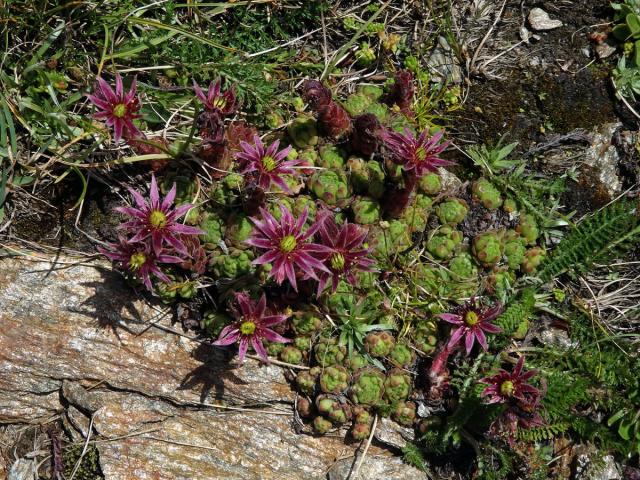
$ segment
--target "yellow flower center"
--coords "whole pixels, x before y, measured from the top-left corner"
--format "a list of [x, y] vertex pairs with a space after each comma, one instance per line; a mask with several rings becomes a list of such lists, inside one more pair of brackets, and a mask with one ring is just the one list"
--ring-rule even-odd
[[213, 106], [217, 108], [222, 109], [225, 107], [227, 102], [226, 101], [223, 97], [219, 97], [213, 100]]
[[330, 265], [332, 269], [336, 271], [340, 271], [344, 269], [345, 264], [345, 260], [344, 256], [340, 253], [336, 253], [331, 256], [330, 261]]
[[416, 150], [415, 155], [419, 161], [423, 161], [426, 159], [427, 155], [427, 153], [424, 147], [420, 147]]
[[250, 321], [246, 321], [241, 324], [239, 329], [240, 331], [243, 335], [251, 335], [255, 332], [256, 328], [256, 326], [254, 322]]
[[472, 311], [470, 311], [466, 313], [464, 318], [465, 322], [468, 326], [473, 326], [479, 323], [480, 320], [478, 314]]
[[166, 215], [162, 212], [158, 210], [154, 210], [149, 217], [149, 222], [152, 227], [156, 229], [164, 228], [167, 224], [167, 219]]
[[297, 242], [294, 236], [290, 235], [288, 235], [283, 238], [280, 242], [280, 249], [285, 253], [289, 253], [293, 251], [296, 247], [297, 246]]
[[115, 117], [121, 118], [125, 116], [127, 112], [127, 108], [125, 104], [117, 104], [113, 109], [113, 113]]
[[132, 255], [131, 256], [129, 262], [129, 266], [131, 270], [137, 270], [145, 264], [146, 260], [146, 255], [142, 252], [137, 252]]
[[275, 169], [277, 165], [277, 163], [276, 159], [268, 155], [262, 158], [262, 165], [265, 171], [269, 172]]
[[514, 385], [512, 381], [506, 380], [506, 381], [502, 382], [500, 386], [500, 393], [503, 395], [507, 396], [511, 396], [513, 393], [514, 389]]

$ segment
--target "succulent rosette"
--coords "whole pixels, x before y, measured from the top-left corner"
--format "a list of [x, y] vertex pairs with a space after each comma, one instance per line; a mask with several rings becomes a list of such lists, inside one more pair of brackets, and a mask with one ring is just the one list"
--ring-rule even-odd
[[437, 317], [457, 327], [452, 332], [447, 348], [451, 349], [464, 339], [464, 343], [467, 355], [469, 355], [473, 347], [476, 340], [486, 352], [488, 346], [485, 333], [499, 333], [503, 329], [491, 323], [502, 311], [502, 305], [499, 303], [491, 307], [484, 308], [476, 304], [475, 299], [472, 299], [462, 307], [458, 313], [445, 313], [437, 315]]
[[321, 225], [317, 222], [306, 229], [303, 229], [308, 217], [308, 208], [305, 208], [299, 218], [295, 219], [290, 211], [284, 205], [278, 205], [281, 213], [279, 221], [264, 208], [260, 208], [262, 219], [250, 218], [255, 227], [251, 237], [245, 243], [265, 252], [260, 257], [253, 261], [254, 265], [271, 264], [272, 268], [269, 272], [269, 276], [274, 278], [278, 284], [282, 284], [287, 278], [293, 289], [297, 291], [297, 270], [315, 280], [319, 280], [316, 272], [323, 272], [330, 273], [322, 261], [332, 252], [331, 248], [310, 241]]
[[129, 91], [125, 93], [121, 76], [116, 73], [115, 80], [115, 90], [101, 77], [96, 77], [96, 83], [93, 94], [86, 95], [89, 99], [99, 110], [93, 115], [97, 119], [104, 120], [106, 125], [114, 129], [114, 138], [117, 143], [122, 138], [132, 138], [141, 137], [142, 134], [132, 121], [141, 116], [137, 114], [140, 108], [140, 103], [137, 97], [136, 84], [135, 77], [133, 80]]
[[134, 234], [128, 241], [134, 243], [141, 242], [150, 238], [153, 251], [159, 256], [163, 250], [163, 246], [168, 244], [182, 255], [188, 255], [188, 251], [182, 239], [182, 235], [197, 235], [205, 233], [197, 228], [179, 223], [178, 219], [184, 216], [194, 205], [186, 204], [174, 207], [177, 186], [174, 184], [164, 199], [160, 198], [156, 177], [152, 176], [149, 202], [139, 192], [129, 189], [137, 206], [117, 207], [115, 210], [131, 218], [131, 220], [121, 224], [119, 228]]
[[269, 362], [268, 356], [263, 341], [282, 343], [287, 343], [292, 340], [283, 337], [270, 328], [283, 322], [287, 319], [287, 315], [281, 314], [274, 315], [268, 314], [265, 294], [263, 294], [258, 302], [252, 302], [246, 293], [235, 293], [235, 300], [237, 307], [232, 308], [232, 313], [236, 320], [234, 323], [223, 328], [218, 338], [212, 345], [227, 346], [239, 342], [238, 352], [239, 360], [242, 362], [250, 345], [265, 362]]
[[291, 145], [279, 151], [279, 139], [267, 146], [262, 141], [258, 135], [254, 135], [253, 140], [253, 145], [248, 142], [240, 141], [241, 151], [236, 154], [236, 158], [240, 163], [240, 173], [244, 175], [246, 179], [252, 179], [247, 182], [256, 185], [265, 190], [269, 188], [273, 183], [288, 193], [292, 193], [282, 176], [285, 175], [293, 175], [297, 174], [296, 167], [305, 163], [300, 160], [287, 160], [287, 157], [292, 149]]

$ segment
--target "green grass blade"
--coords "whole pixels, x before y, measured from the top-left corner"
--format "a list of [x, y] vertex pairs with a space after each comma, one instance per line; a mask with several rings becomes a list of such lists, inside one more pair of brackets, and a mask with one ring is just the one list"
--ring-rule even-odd
[[229, 47], [223, 45], [192, 33], [182, 28], [170, 25], [168, 25], [152, 20], [140, 18], [131, 18], [127, 21], [134, 24], [150, 26], [170, 31], [192, 39], [205, 44], [227, 51], [246, 55], [245, 53], [233, 48]]
[[17, 155], [17, 139], [16, 134], [15, 127], [12, 114], [8, 106], [8, 102], [6, 100], [4, 96], [0, 95], [0, 101], [8, 130], [9, 135], [10, 149], [9, 155], [11, 159], [15, 159]]

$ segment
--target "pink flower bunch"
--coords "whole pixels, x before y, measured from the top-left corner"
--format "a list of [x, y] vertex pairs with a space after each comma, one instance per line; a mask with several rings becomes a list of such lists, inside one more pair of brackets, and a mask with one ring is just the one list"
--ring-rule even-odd
[[165, 282], [169, 282], [169, 278], [160, 268], [162, 264], [183, 264], [193, 257], [201, 257], [201, 247], [193, 241], [198, 239], [189, 239], [187, 248], [186, 238], [204, 233], [199, 229], [178, 222], [194, 205], [188, 204], [174, 206], [176, 191], [175, 183], [165, 197], [161, 199], [155, 176], [152, 176], [149, 200], [145, 199], [142, 194], [132, 189], [130, 191], [136, 206], [116, 207], [116, 211], [129, 218], [118, 227], [121, 232], [118, 242], [110, 244], [106, 247], [98, 250], [119, 266], [141, 280], [148, 290], [153, 290], [151, 278], [153, 276]]

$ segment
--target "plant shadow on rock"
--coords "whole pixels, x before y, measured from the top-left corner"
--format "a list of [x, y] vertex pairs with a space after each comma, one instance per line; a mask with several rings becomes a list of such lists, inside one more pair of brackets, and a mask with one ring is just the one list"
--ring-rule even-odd
[[201, 385], [200, 401], [204, 402], [213, 390], [215, 399], [220, 400], [224, 398], [225, 390], [225, 380], [231, 382], [236, 385], [247, 385], [248, 383], [234, 374], [233, 370], [238, 367], [229, 363], [235, 355], [228, 349], [223, 350], [207, 343], [201, 343], [192, 353], [192, 357], [197, 360], [203, 363], [191, 371], [181, 382], [177, 390], [191, 390]]
[[135, 304], [139, 299], [139, 293], [127, 287], [126, 283], [123, 283], [122, 275], [117, 272], [102, 268], [97, 268], [101, 276], [100, 280], [87, 282], [80, 284], [86, 288], [94, 289], [94, 294], [89, 297], [76, 309], [71, 309], [75, 313], [79, 313], [97, 320], [97, 326], [101, 328], [109, 328], [117, 335], [117, 327], [121, 328], [131, 334], [136, 335], [140, 332], [128, 327], [127, 323], [139, 324], [141, 325], [146, 323]]

